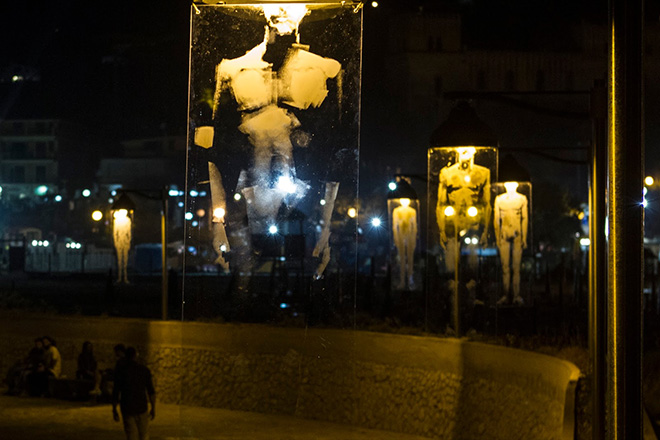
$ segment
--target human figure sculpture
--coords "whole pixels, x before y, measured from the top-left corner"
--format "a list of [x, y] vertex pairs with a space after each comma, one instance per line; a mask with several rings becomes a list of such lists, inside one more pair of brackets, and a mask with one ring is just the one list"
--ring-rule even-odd
[[487, 239], [490, 215], [490, 169], [474, 164], [475, 147], [457, 147], [458, 162], [442, 169], [439, 176], [438, 199], [436, 210], [436, 217], [440, 235], [440, 244], [445, 249], [447, 270], [451, 271], [455, 270], [455, 255], [460, 244], [458, 238], [471, 232], [481, 233], [480, 244], [484, 247], [487, 243]]
[[399, 289], [406, 289], [406, 280], [408, 283], [408, 288], [411, 288], [413, 283], [414, 254], [417, 238], [417, 212], [414, 208], [410, 206], [411, 200], [407, 198], [401, 198], [399, 206], [394, 209], [392, 213], [392, 224], [394, 241], [399, 257], [400, 265], [399, 278]]
[[128, 254], [130, 249], [132, 237], [132, 221], [126, 209], [119, 209], [113, 213], [113, 240], [117, 255], [118, 283], [124, 282], [128, 285], [127, 272]]
[[[300, 44], [299, 24], [308, 12], [307, 7], [301, 4], [285, 5], [260, 5], [267, 22], [263, 41], [240, 57], [222, 60], [216, 67], [216, 85], [213, 102], [213, 118], [216, 120], [223, 92], [230, 92], [242, 117], [238, 130], [245, 134], [253, 147], [252, 162], [249, 172], [249, 184], [235, 190], [242, 192], [249, 202], [248, 215], [250, 222], [258, 225], [273, 224], [280, 205], [284, 202], [292, 207], [309, 190], [309, 185], [296, 177], [293, 155], [292, 131], [302, 126], [293, 111], [320, 107], [327, 96], [327, 79], [340, 77], [341, 65], [338, 61], [312, 53], [307, 45]], [[330, 258], [323, 253], [328, 246], [329, 222], [334, 206], [338, 182], [329, 182], [334, 188], [326, 192], [323, 219], [326, 223], [313, 255], [322, 258], [319, 268], [324, 268]], [[277, 37], [295, 34], [296, 42], [289, 48], [281, 66], [276, 72], [273, 64], [264, 60], [267, 50]], [[195, 129], [195, 144], [205, 148], [213, 147], [214, 127], [204, 126]]]
[[523, 300], [520, 294], [520, 272], [522, 253], [527, 246], [528, 214], [528, 201], [526, 196], [517, 192], [518, 182], [504, 182], [506, 192], [497, 196], [494, 202], [494, 226], [497, 246], [499, 251], [502, 268], [504, 294], [497, 303], [502, 304], [508, 302], [509, 290], [512, 286], [514, 304], [522, 304]]

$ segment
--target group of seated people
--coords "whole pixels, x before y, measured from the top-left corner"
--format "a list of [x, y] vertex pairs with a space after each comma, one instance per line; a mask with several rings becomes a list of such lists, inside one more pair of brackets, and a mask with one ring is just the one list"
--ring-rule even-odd
[[[62, 372], [62, 359], [54, 339], [48, 336], [35, 338], [33, 347], [25, 358], [18, 361], [9, 369], [5, 381], [8, 387], [7, 395], [19, 395], [25, 393], [31, 396], [50, 396], [49, 379], [60, 379]], [[85, 340], [77, 360], [76, 379], [93, 383], [93, 387], [89, 392], [89, 396], [98, 396], [102, 394], [101, 386], [103, 382], [113, 381], [114, 369], [99, 370], [93, 349], [93, 344]], [[117, 363], [115, 367], [121, 363], [127, 353], [124, 344], [117, 344], [114, 348]]]

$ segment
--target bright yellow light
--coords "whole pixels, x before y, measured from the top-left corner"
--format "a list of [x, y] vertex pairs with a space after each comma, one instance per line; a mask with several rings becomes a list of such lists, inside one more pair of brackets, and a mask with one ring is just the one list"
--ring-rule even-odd
[[214, 209], [213, 214], [214, 218], [219, 219], [223, 219], [225, 215], [225, 209], [219, 207]]
[[93, 220], [98, 222], [99, 221], [103, 218], [103, 215], [101, 211], [97, 210], [95, 210], [92, 214], [92, 218]]
[[121, 209], [114, 212], [113, 216], [115, 220], [118, 220], [126, 218], [128, 214], [128, 211], [125, 209]]
[[357, 211], [356, 209], [351, 207], [351, 208], [348, 209], [347, 215], [351, 218], [355, 218], [357, 215]]
[[407, 198], [404, 198], [400, 199], [400, 204], [405, 207], [408, 207], [410, 204], [411, 200]]
[[377, 8], [379, 5], [380, 4], [376, 1], [372, 1], [371, 6], [375, 8]]
[[453, 207], [451, 206], [447, 206], [444, 210], [444, 214], [445, 216], [450, 217], [454, 215], [455, 213], [455, 211]]
[[465, 182], [468, 183], [472, 180], [471, 179], [469, 175], [466, 175], [464, 178]]
[[468, 216], [473, 217], [477, 216], [478, 212], [478, 210], [476, 207], [472, 206], [468, 208], [467, 212]]
[[644, 181], [645, 185], [650, 186], [652, 186], [654, 183], [654, 178], [651, 176], [647, 176]]
[[584, 212], [580, 212], [577, 217], [578, 217], [579, 220], [583, 220], [585, 216]]

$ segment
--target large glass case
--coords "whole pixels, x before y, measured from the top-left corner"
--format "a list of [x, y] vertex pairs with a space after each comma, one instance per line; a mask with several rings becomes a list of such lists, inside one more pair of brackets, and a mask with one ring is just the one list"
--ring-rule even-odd
[[529, 255], [532, 244], [531, 223], [532, 203], [532, 186], [530, 182], [512, 182], [500, 182], [492, 184], [493, 214], [493, 229], [495, 244], [497, 248], [500, 263], [501, 285], [500, 294], [496, 304], [500, 306], [512, 304], [521, 305], [531, 302], [531, 298], [529, 294], [532, 266]]
[[428, 210], [429, 214], [427, 240], [428, 256], [427, 267], [429, 301], [432, 307], [451, 311], [445, 319], [453, 324], [454, 329], [458, 332], [462, 304], [470, 305], [483, 301], [484, 284], [487, 280], [488, 260], [496, 254], [492, 246], [492, 218], [491, 183], [497, 180], [498, 158], [496, 147], [457, 146], [451, 147], [430, 148], [428, 154]]
[[420, 262], [416, 261], [420, 250], [419, 242], [420, 222], [420, 206], [417, 194], [411, 186], [409, 180], [400, 177], [397, 182], [392, 182], [393, 188], [388, 195], [388, 223], [390, 234], [390, 255], [389, 264], [391, 276], [391, 286], [395, 291], [418, 290], [422, 287], [420, 276]]
[[359, 123], [361, 39], [361, 13], [353, 2], [296, 2], [288, 3], [227, 1], [216, 4], [194, 4], [191, 13], [191, 31], [188, 164], [187, 171], [185, 289], [185, 318], [216, 317], [233, 320], [266, 321], [309, 318], [314, 291], [350, 293], [351, 285], [342, 286], [356, 259], [355, 227], [346, 229], [343, 216], [336, 215], [344, 206], [356, 206]]

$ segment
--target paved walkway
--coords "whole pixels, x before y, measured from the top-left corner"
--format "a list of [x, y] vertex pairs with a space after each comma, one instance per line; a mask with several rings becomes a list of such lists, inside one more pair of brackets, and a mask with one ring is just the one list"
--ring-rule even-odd
[[[311, 439], [328, 440], [357, 440], [368, 439], [391, 440], [423, 440], [425, 437], [355, 427], [325, 422], [301, 419], [288, 416], [272, 415], [217, 409], [158, 404], [156, 417], [150, 428], [151, 440], [237, 439], [256, 440], [307, 440]], [[15, 397], [1, 395], [0, 400], [0, 440], [124, 440], [122, 424], [113, 421], [110, 404], [89, 405], [82, 403], [43, 398]]]

